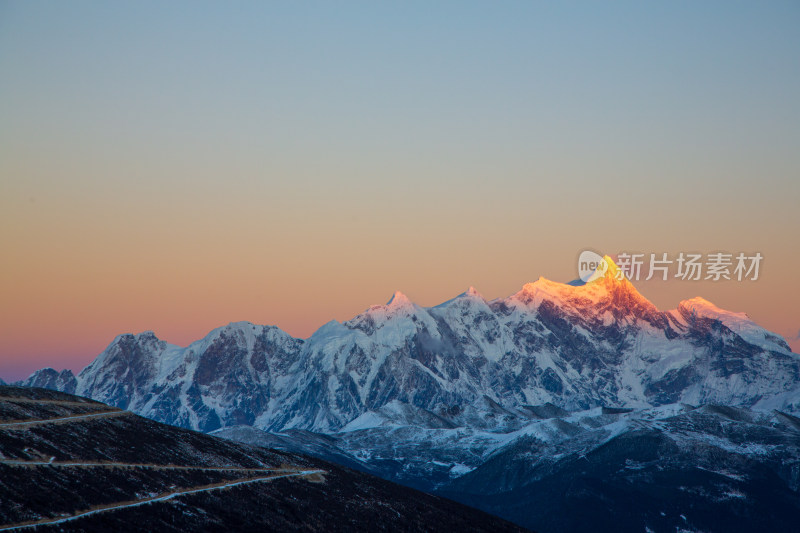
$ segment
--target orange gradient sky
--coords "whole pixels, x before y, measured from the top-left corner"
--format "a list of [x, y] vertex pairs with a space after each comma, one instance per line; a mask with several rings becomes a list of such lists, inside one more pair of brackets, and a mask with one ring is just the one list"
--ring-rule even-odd
[[488, 299], [510, 295], [540, 276], [562, 282], [576, 278], [578, 252], [760, 252], [764, 257], [758, 282], [640, 282], [635, 286], [663, 310], [698, 294], [729, 310], [743, 311], [799, 348], [800, 298], [798, 231], [800, 227], [800, 8], [794, 3], [643, 6], [638, 3], [572, 5], [442, 3], [433, 9], [422, 4], [272, 5], [241, 3], [234, 11], [217, 4], [89, 3], [5, 2], [0, 9], [0, 377], [16, 380], [43, 366], [81, 369], [119, 333], [154, 330], [160, 338], [183, 345], [237, 319], [276, 325], [302, 338], [330, 319], [345, 320], [401, 290], [422, 306], [436, 305], [473, 285]]

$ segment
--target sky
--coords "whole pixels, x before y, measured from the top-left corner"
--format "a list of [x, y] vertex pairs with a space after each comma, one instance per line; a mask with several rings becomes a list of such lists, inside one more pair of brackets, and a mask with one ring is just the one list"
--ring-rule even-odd
[[800, 223], [800, 9], [798, 2], [244, 2], [0, 1], [0, 378], [10, 381], [45, 366], [81, 370], [119, 334], [152, 330], [162, 339], [182, 346], [233, 320], [275, 325], [303, 338], [331, 319], [346, 320], [400, 290], [423, 307], [438, 304], [474, 286], [488, 299], [508, 296], [541, 276], [561, 282], [576, 278], [578, 253], [588, 248], [605, 253], [759, 253], [764, 256], [757, 281], [648, 281], [635, 285], [662, 310], [699, 295], [726, 309], [745, 312], [759, 324], [785, 337], [800, 352], [800, 250], [796, 242]]

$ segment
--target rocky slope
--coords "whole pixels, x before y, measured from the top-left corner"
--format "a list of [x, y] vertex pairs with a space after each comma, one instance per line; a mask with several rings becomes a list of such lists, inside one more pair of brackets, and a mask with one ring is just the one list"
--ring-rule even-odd
[[42, 389], [0, 386], [0, 530], [36, 527], [37, 531], [340, 531], [522, 531], [518, 527], [468, 507], [314, 459], [237, 443], [183, 429], [161, 424], [94, 401]]

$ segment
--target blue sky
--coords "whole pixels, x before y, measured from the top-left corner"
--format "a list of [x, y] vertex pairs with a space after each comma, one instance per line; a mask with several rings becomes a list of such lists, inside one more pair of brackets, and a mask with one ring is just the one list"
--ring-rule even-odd
[[[745, 311], [786, 337], [799, 327], [796, 232], [800, 226], [800, 4], [793, 2], [620, 2], [610, 3], [478, 2], [5, 2], [0, 5], [0, 241], [7, 252], [3, 290], [0, 360], [16, 361], [17, 353], [85, 362], [118, 333], [152, 328], [174, 342], [184, 342], [233, 319], [276, 324], [303, 336], [331, 318], [345, 319], [401, 289], [423, 305], [436, 304], [474, 285], [488, 297], [504, 296], [541, 275], [558, 280], [572, 279], [578, 252], [588, 247], [606, 252], [760, 251], [765, 257], [763, 278], [755, 285], [654, 285], [642, 291], [662, 308], [700, 294], [722, 306]], [[70, 343], [29, 343], [41, 322], [60, 324]]]

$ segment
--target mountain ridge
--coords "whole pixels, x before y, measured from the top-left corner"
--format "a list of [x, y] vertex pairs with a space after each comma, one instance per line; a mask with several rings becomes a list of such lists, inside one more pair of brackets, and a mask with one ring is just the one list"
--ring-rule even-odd
[[695, 404], [714, 402], [745, 407], [775, 408], [795, 413], [800, 407], [800, 359], [780, 337], [758, 326], [744, 314], [722, 310], [700, 297], [682, 301], [674, 310], [658, 311], [608, 259], [608, 269], [600, 276], [576, 287], [541, 278], [508, 297], [487, 301], [473, 288], [437, 306], [420, 307], [398, 290], [385, 305], [372, 306], [346, 322], [329, 321], [306, 339], [294, 338], [276, 326], [261, 326], [246, 322], [231, 322], [183, 348], [163, 341], [151, 331], [120, 335], [75, 377], [72, 372], [41, 369], [22, 382], [84, 395], [161, 421], [203, 431], [244, 424], [277, 431], [290, 428], [335, 432], [365, 413], [396, 401], [434, 412], [472, 403], [485, 396], [507, 410], [548, 403], [572, 410], [600, 406], [650, 407], [682, 401]]
[[757, 528], [790, 531], [800, 484], [800, 360], [783, 339], [755, 324], [747, 315], [724, 310], [699, 297], [683, 301], [675, 309], [660, 311], [624, 277], [618, 278], [614, 266], [584, 284], [561, 284], [541, 278], [508, 297], [487, 301], [473, 288], [434, 307], [420, 307], [398, 291], [386, 304], [373, 306], [345, 322], [329, 321], [306, 339], [294, 338], [277, 327], [232, 321], [185, 347], [169, 344], [149, 332], [120, 335], [77, 376], [51, 369], [38, 370], [24, 384], [66, 390], [160, 421], [238, 441], [307, 454], [466, 503], [539, 531], [584, 531], [589, 523], [599, 531], [749, 531]]

